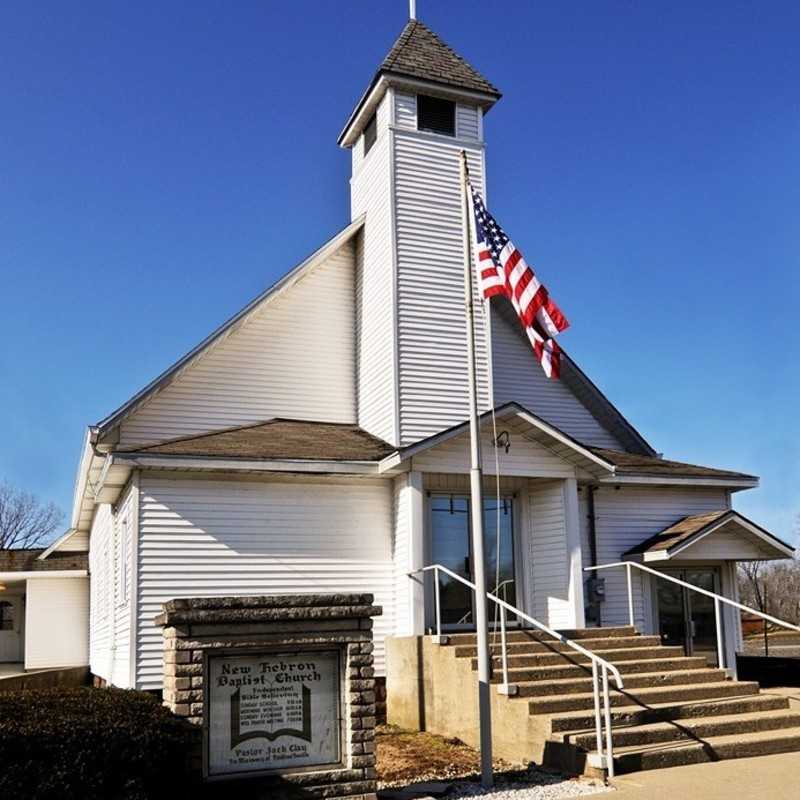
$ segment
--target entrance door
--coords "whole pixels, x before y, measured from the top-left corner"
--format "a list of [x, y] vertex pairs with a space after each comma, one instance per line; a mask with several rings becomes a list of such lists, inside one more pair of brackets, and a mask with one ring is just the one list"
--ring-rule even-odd
[[[431, 534], [430, 563], [442, 565], [468, 580], [474, 581], [473, 559], [470, 528], [470, 498], [463, 495], [433, 495], [430, 502]], [[513, 605], [517, 604], [515, 571], [512, 497], [501, 497], [499, 505], [496, 498], [484, 499], [484, 547], [486, 562], [486, 589]], [[468, 628], [474, 625], [474, 595], [468, 587], [445, 575], [441, 575], [439, 586], [442, 624], [450, 628]], [[490, 625], [494, 619], [494, 607], [489, 608]]]
[[[683, 647], [686, 655], [704, 655], [710, 665], [717, 665], [717, 633], [713, 599], [663, 579], [656, 579], [656, 601], [659, 630], [663, 644]], [[697, 567], [678, 570], [662, 570], [667, 574], [692, 585], [719, 594], [720, 579], [718, 569]]]
[[22, 662], [21, 608], [21, 598], [17, 596], [0, 596], [0, 662]]

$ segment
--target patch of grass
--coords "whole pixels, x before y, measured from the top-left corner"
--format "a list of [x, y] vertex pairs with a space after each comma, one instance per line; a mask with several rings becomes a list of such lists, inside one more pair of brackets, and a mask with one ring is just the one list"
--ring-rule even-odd
[[[479, 753], [456, 738], [447, 738], [424, 732], [407, 731], [393, 726], [379, 726], [376, 733], [377, 776], [381, 788], [400, 786], [420, 781], [465, 779], [477, 776], [480, 768]], [[512, 766], [500, 760], [495, 760], [495, 770], [508, 771]]]

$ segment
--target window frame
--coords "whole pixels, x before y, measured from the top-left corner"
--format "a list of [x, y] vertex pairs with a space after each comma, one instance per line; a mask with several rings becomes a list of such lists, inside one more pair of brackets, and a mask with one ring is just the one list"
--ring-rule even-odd
[[[516, 595], [516, 607], [527, 613], [527, 571], [522, 538], [524, 534], [523, 525], [524, 503], [519, 492], [514, 489], [500, 491], [500, 501], [509, 501], [511, 521], [513, 571]], [[454, 489], [429, 488], [425, 490], [423, 549], [423, 561], [425, 565], [433, 565], [433, 499], [445, 497], [467, 499], [467, 538], [470, 560], [473, 561], [471, 525], [471, 495], [469, 487], [462, 490]], [[426, 578], [425, 603], [425, 626], [433, 629], [435, 610], [433, 604], [433, 579], [431, 573]], [[463, 626], [446, 626], [452, 631], [474, 629], [474, 622]], [[507, 620], [508, 628], [522, 626], [522, 622], [517, 618]], [[494, 493], [486, 492], [483, 499], [484, 504], [496, 500]]]

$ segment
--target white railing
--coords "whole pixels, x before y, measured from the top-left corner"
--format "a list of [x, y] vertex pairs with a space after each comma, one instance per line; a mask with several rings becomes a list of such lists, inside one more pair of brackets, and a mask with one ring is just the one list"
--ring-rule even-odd
[[[500, 609], [500, 622], [502, 683], [498, 690], [501, 694], [515, 694], [516, 688], [509, 685], [506, 625], [506, 617], [509, 612], [589, 659], [592, 665], [592, 681], [594, 701], [595, 728], [597, 759], [590, 758], [592, 766], [608, 769], [608, 777], [614, 777], [612, 727], [609, 694], [609, 672], [613, 677], [619, 690], [623, 689], [623, 680], [619, 671], [614, 665], [598, 656], [574, 641], [551, 629], [539, 621], [488, 591], [486, 597]], [[439, 578], [442, 573], [466, 586], [473, 592], [477, 592], [476, 585], [441, 565], [435, 564], [409, 572], [408, 576], [413, 579], [419, 573], [434, 572], [435, 626], [437, 641], [442, 642], [442, 631]]]
[[721, 619], [721, 603], [756, 615], [777, 625], [800, 632], [800, 627], [779, 619], [713, 592], [696, 586], [667, 574], [645, 566], [637, 562], [625, 561], [584, 568], [585, 571], [596, 571], [614, 568], [625, 568], [626, 572], [629, 613], [629, 620], [631, 627], [635, 624], [632, 581], [632, 567], [651, 574], [661, 579], [669, 581], [692, 591], [711, 597], [714, 601], [717, 647], [718, 667], [722, 669], [727, 667], [724, 649], [723, 630]]

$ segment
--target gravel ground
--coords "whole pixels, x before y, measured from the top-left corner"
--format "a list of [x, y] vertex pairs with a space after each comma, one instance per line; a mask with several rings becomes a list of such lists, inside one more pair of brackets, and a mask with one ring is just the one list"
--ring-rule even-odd
[[517, 776], [511, 781], [497, 780], [494, 788], [485, 791], [479, 784], [472, 782], [455, 782], [446, 795], [446, 800], [454, 800], [458, 798], [466, 798], [479, 797], [483, 800], [556, 800], [556, 798], [568, 798], [613, 791], [598, 780], [581, 780], [567, 779], [559, 775], [531, 770], [525, 775]]

